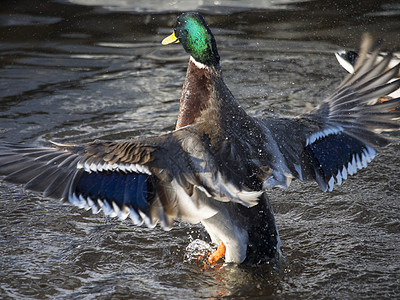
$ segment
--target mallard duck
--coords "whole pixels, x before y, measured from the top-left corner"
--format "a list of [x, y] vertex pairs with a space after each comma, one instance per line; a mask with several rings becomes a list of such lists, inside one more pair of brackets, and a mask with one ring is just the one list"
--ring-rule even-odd
[[[259, 264], [280, 258], [280, 240], [267, 192], [274, 187], [287, 188], [293, 179], [304, 181], [316, 181], [323, 191], [330, 191], [348, 177], [366, 166], [375, 157], [377, 149], [388, 145], [392, 141], [384, 132], [398, 131], [400, 112], [391, 110], [399, 105], [399, 98], [380, 103], [375, 99], [399, 89], [400, 80], [388, 83], [399, 71], [398, 65], [384, 72], [392, 57], [388, 55], [376, 65], [376, 53], [369, 57], [363, 55], [355, 69], [330, 96], [311, 112], [293, 118], [274, 115], [257, 118], [248, 115], [236, 100], [224, 82], [215, 38], [203, 17], [197, 13], [185, 13], [179, 16], [172, 35], [163, 40], [163, 44], [180, 43], [190, 56], [186, 77], [182, 90], [176, 129], [160, 136], [140, 137], [125, 141], [96, 141], [83, 145], [67, 145], [54, 143], [48, 147], [4, 144], [0, 148], [0, 174], [5, 175], [4, 180], [20, 184], [33, 191], [42, 192], [44, 196], [70, 202], [76, 206], [122, 219], [130, 218], [134, 224], [145, 224], [151, 228], [158, 223], [168, 230], [176, 218], [192, 223], [202, 223], [214, 243], [219, 245], [218, 249], [208, 260], [214, 264], [224, 254], [226, 263]], [[360, 53], [366, 53], [370, 43], [365, 43]]]

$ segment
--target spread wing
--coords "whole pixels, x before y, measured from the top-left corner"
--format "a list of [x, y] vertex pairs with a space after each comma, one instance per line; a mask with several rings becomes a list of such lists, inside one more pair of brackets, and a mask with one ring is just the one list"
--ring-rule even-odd
[[162, 156], [165, 151], [162, 141], [158, 144], [150, 140], [134, 141], [116, 143], [106, 143], [96, 142], [83, 146], [72, 146], [56, 144], [52, 147], [29, 146], [9, 144], [0, 146], [0, 175], [6, 175], [5, 180], [14, 183], [24, 184], [24, 188], [43, 193], [44, 196], [68, 201], [82, 208], [91, 209], [95, 213], [103, 210], [106, 215], [118, 216], [124, 220], [128, 215], [137, 225], [145, 221], [148, 226], [154, 225], [160, 219], [165, 227], [170, 226], [172, 218], [178, 213], [175, 208], [174, 198], [167, 202], [163, 200], [168, 192], [159, 181], [167, 180], [168, 174], [157, 176], [162, 171], [157, 168], [158, 156]]
[[[259, 121], [270, 130], [271, 134], [276, 141], [285, 160], [284, 165], [289, 175], [302, 180], [316, 180], [323, 190], [332, 190], [335, 184], [339, 185], [350, 175], [365, 167], [374, 158], [377, 149], [387, 145], [396, 138], [387, 135], [388, 132], [399, 132], [400, 126], [400, 98], [382, 100], [378, 98], [387, 95], [400, 88], [400, 80], [393, 80], [399, 72], [399, 64], [388, 70], [386, 70], [392, 59], [391, 55], [387, 55], [378, 64], [377, 59], [379, 49], [375, 50], [370, 56], [366, 54], [372, 44], [368, 38], [363, 43], [354, 73], [349, 75], [330, 96], [311, 112], [294, 118], [286, 118], [264, 119]], [[264, 185], [268, 187], [268, 182]]]
[[170, 228], [174, 218], [181, 218], [190, 222], [196, 223], [217, 213], [213, 203], [217, 201], [230, 201], [239, 202], [247, 206], [255, 204], [261, 192], [254, 192], [234, 184], [227, 176], [223, 176], [216, 170], [219, 168], [207, 146], [208, 142], [206, 138], [199, 134], [189, 127], [157, 137], [141, 138], [120, 142], [94, 142], [83, 146], [55, 144], [51, 147], [28, 146], [9, 144], [0, 145], [0, 175], [5, 175], [4, 180], [15, 183], [24, 184], [25, 188], [38, 192], [42, 192], [44, 196], [63, 200], [96, 213], [102, 210], [106, 215], [117, 216], [123, 219], [130, 217], [136, 225], [144, 222], [150, 227], [154, 226], [159, 220], [164, 228]]

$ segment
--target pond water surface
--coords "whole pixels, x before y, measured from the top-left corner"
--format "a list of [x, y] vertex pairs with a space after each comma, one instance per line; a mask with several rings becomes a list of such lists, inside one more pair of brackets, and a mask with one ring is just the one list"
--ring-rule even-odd
[[[222, 59], [225, 81], [245, 109], [256, 116], [271, 111], [292, 116], [301, 113], [307, 103], [314, 106], [331, 92], [346, 75], [332, 54], [339, 49], [356, 49], [363, 31], [385, 39], [384, 49], [400, 51], [400, 6], [397, 1], [359, 1], [348, 6], [348, 1], [248, 1], [188, 1], [184, 2], [142, 1], [29, 1], [4, 2], [0, 14], [0, 141], [45, 144], [50, 140], [71, 143], [82, 143], [97, 139], [122, 139], [140, 135], [158, 134], [174, 129], [181, 87], [185, 76], [188, 57], [179, 45], [161, 46], [160, 41], [170, 33], [179, 10], [200, 10], [215, 34]], [[272, 190], [270, 194], [281, 236], [284, 259], [275, 266], [248, 267], [219, 265], [210, 270], [184, 261], [185, 248], [194, 238], [208, 239], [200, 225], [191, 226], [180, 222], [170, 231], [135, 226], [129, 222], [92, 214], [24, 190], [19, 186], [0, 182], [0, 298], [104, 299], [119, 298], [189, 299], [231, 297], [347, 299], [352, 298], [400, 298], [400, 221], [399, 190], [400, 147], [399, 143], [384, 150], [367, 168], [330, 193], [322, 193], [317, 185], [294, 182], [288, 190]]]

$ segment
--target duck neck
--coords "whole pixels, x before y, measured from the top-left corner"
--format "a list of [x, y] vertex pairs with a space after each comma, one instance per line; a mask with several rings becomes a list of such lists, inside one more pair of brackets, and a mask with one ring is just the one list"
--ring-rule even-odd
[[221, 74], [220, 67], [211, 66], [207, 66], [198, 62], [192, 57], [190, 57], [185, 80], [182, 90], [180, 101], [178, 118], [176, 126], [176, 130], [182, 127], [193, 124], [197, 118], [201, 116], [202, 112], [212, 105], [213, 105], [212, 100], [215, 99], [214, 92], [215, 94], [215, 86], [214, 88], [215, 81], [221, 80]]

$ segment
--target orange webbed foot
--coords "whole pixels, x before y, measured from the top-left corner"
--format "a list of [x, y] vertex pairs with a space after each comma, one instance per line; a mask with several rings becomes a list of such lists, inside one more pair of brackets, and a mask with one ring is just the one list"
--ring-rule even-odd
[[[392, 99], [393, 99], [392, 97], [388, 96], [382, 96], [384, 97], [379, 97], [378, 100], [377, 104], [378, 103], [383, 103]], [[399, 111], [400, 109], [399, 105], [398, 107], [394, 108], [390, 110], [388, 111], [391, 112]]]
[[226, 249], [226, 245], [225, 247], [224, 243], [219, 243], [217, 247], [217, 250], [210, 255], [208, 259], [208, 262], [211, 264], [216, 264], [220, 258], [221, 258], [225, 255]]
[[387, 96], [383, 96], [378, 98], [378, 103], [382, 103], [388, 101], [392, 99], [392, 97]]

